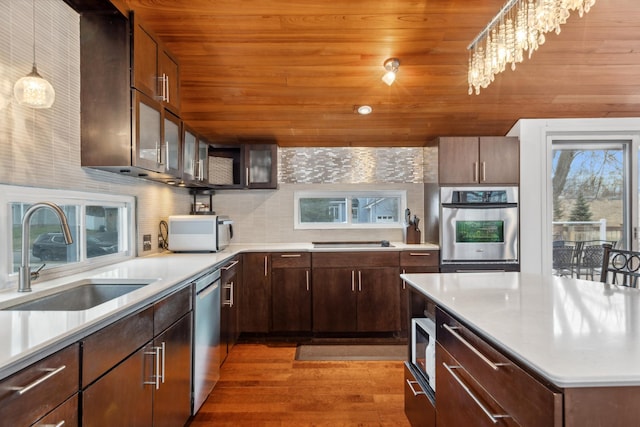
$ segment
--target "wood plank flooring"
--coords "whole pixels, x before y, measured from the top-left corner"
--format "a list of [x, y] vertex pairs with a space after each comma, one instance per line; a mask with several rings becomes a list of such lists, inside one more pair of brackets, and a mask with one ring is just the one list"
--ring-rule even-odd
[[221, 370], [221, 377], [215, 388], [196, 416], [191, 421], [189, 427], [231, 426], [297, 426], [377, 426], [410, 427], [404, 413], [403, 361], [358, 361], [340, 362], [294, 361], [296, 348], [292, 346], [270, 346], [262, 344], [237, 344], [231, 351]]

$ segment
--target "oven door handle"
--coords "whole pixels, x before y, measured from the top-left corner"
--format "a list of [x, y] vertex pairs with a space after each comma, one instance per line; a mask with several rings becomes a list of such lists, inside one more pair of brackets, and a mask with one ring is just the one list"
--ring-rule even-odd
[[461, 209], [492, 209], [513, 208], [517, 208], [519, 204], [515, 203], [442, 203], [442, 208]]

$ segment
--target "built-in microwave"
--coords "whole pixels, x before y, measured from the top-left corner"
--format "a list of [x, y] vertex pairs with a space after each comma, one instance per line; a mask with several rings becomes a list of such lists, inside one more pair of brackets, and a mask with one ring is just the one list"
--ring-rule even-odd
[[214, 215], [171, 215], [168, 221], [168, 249], [175, 252], [215, 252], [220, 251], [230, 244], [230, 241], [233, 236], [232, 220], [226, 216]]
[[411, 321], [411, 340], [412, 352], [411, 361], [413, 365], [434, 392], [436, 388], [435, 367], [436, 331], [434, 320], [428, 318], [413, 318]]

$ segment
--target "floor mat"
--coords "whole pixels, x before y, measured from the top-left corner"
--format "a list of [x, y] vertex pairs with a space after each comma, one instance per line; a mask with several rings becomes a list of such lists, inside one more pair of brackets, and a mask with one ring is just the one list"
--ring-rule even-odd
[[386, 360], [400, 361], [407, 360], [407, 345], [301, 345], [297, 347], [295, 360], [306, 361], [340, 361], [357, 360], [362, 361], [371, 360], [373, 361]]

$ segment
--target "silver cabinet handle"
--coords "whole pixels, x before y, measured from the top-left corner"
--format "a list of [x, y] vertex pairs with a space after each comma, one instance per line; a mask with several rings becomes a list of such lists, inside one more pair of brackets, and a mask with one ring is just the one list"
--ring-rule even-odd
[[165, 170], [166, 172], [169, 168], [169, 141], [167, 140], [164, 145], [165, 151]]
[[361, 292], [362, 290], [362, 282], [361, 271], [358, 271], [358, 291]]
[[454, 379], [483, 412], [491, 421], [492, 423], [497, 424], [499, 418], [513, 418], [507, 414], [493, 414], [475, 395], [467, 386], [457, 375], [453, 370], [456, 369], [465, 369], [460, 366], [450, 366], [443, 362], [442, 364], [449, 373]]
[[309, 291], [310, 291], [310, 279], [309, 270], [307, 270], [305, 271], [306, 275], [306, 290]]
[[156, 157], [156, 162], [158, 165], [162, 165], [161, 146], [161, 144], [157, 141], [155, 141]]
[[301, 257], [301, 254], [280, 254], [281, 258], [297, 258]]
[[454, 330], [460, 328], [453, 325], [453, 327], [446, 324], [441, 325], [448, 331], [457, 339], [469, 349], [484, 362], [494, 370], [498, 370], [500, 366], [505, 366], [509, 363], [495, 363], [490, 360], [459, 334]]
[[221, 268], [226, 271], [230, 269], [240, 262], [237, 260], [235, 260], [233, 261], [227, 265]]
[[155, 368], [154, 374], [152, 375], [153, 381], [146, 381], [142, 384], [149, 385], [154, 385], [156, 390], [160, 388], [160, 381], [162, 377], [161, 370], [161, 362], [162, 364], [161, 355], [162, 347], [156, 346], [158, 347], [153, 347], [153, 351], [143, 353], [145, 354], [154, 356]]
[[60, 427], [64, 426], [65, 422], [64, 419], [56, 424], [37, 424], [34, 426], [41, 427]]
[[48, 380], [59, 373], [66, 368], [66, 365], [63, 365], [57, 368], [49, 368], [41, 369], [48, 374], [46, 374], [25, 386], [10, 387], [11, 390], [16, 390], [20, 396], [28, 392], [34, 388]]
[[234, 282], [230, 282], [222, 286], [224, 289], [228, 289], [229, 291], [229, 298], [225, 301], [223, 303], [224, 306], [233, 307], [234, 301]]
[[352, 270], [351, 280], [352, 288], [352, 292], [355, 292], [355, 272], [356, 271]]
[[250, 183], [249, 179], [250, 179], [249, 173], [249, 169], [247, 166], [246, 171], [246, 184], [249, 185]]
[[161, 380], [163, 384], [165, 383], [166, 369], [165, 363], [166, 361], [166, 343], [163, 341], [161, 345], [162, 357], [162, 363], [161, 361], [162, 369]]
[[[406, 288], [406, 282], [403, 278], [402, 283], [402, 289], [405, 290]], [[402, 269], [402, 274], [406, 274], [406, 269]]]
[[412, 256], [427, 256], [427, 257], [432, 255], [431, 253], [427, 252], [417, 252], [419, 253], [414, 252], [410, 252], [409, 255]]
[[486, 162], [482, 161], [484, 162], [481, 162], [482, 166], [481, 171], [481, 182], [485, 182], [486, 180]]
[[268, 256], [265, 255], [264, 260], [264, 275], [265, 277], [268, 276]]
[[406, 379], [406, 382], [409, 387], [411, 390], [414, 396], [422, 395], [426, 395], [427, 394], [423, 391], [416, 391], [413, 385], [414, 384], [418, 385], [420, 384], [416, 381], [411, 381], [408, 379]]
[[170, 86], [169, 75], [166, 75], [165, 73], [166, 92], [165, 95], [167, 104], [168, 103], [170, 103]]
[[478, 181], [478, 162], [474, 162], [473, 165], [473, 181], [476, 182]]

